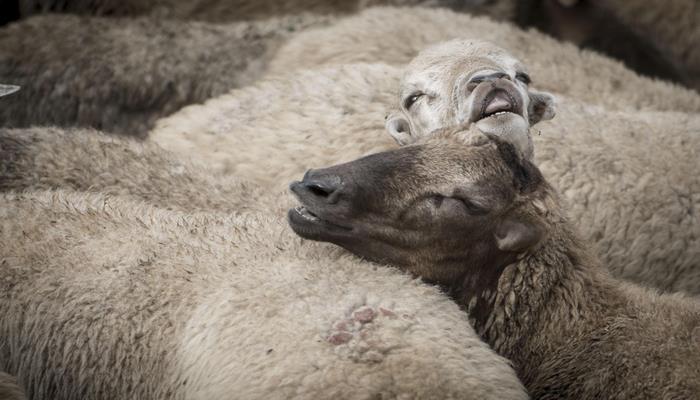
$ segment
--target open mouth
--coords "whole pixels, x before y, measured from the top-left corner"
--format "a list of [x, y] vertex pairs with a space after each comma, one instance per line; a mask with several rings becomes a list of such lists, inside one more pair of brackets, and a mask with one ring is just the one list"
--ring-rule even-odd
[[522, 112], [520, 103], [506, 90], [500, 89], [496, 89], [487, 94], [484, 98], [481, 109], [475, 122], [489, 117], [511, 113], [520, 115]]
[[299, 235], [308, 239], [317, 240], [325, 240], [328, 235], [341, 234], [350, 232], [352, 228], [334, 223], [320, 217], [303, 205], [288, 210], [288, 221], [293, 230]]
[[305, 206], [301, 205], [296, 207], [293, 210], [300, 216], [308, 221], [312, 222], [316, 222], [321, 221], [321, 219], [310, 211], [305, 207]]

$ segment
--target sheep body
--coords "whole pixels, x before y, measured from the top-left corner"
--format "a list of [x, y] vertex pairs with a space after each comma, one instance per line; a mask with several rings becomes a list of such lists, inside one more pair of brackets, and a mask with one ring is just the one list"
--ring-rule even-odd
[[[543, 231], [542, 241], [522, 250], [506, 265], [488, 265], [475, 271], [470, 269], [468, 258], [465, 265], [473, 285], [457, 282], [449, 289], [474, 318], [474, 328], [497, 351], [511, 360], [532, 397], [538, 399], [627, 399], [631, 398], [684, 399], [695, 398], [700, 390], [700, 302], [678, 293], [661, 295], [656, 291], [614, 279], [580, 239], [574, 227], [574, 219], [569, 219], [561, 206], [556, 192], [539, 178], [533, 178], [535, 187], [526, 192], [521, 191], [507, 215], [498, 218], [528, 218]], [[499, 271], [493, 280], [493, 270]]]
[[677, 0], [667, 1], [656, 6], [651, 6], [643, 2], [634, 1], [606, 0], [599, 2], [599, 6], [627, 23], [630, 27], [643, 34], [672, 56], [673, 60], [686, 69], [691, 87], [700, 88], [700, 53], [697, 49], [697, 44], [700, 40], [700, 28], [697, 23], [700, 18], [700, 10], [694, 0]]
[[291, 69], [317, 67], [322, 65], [372, 62], [381, 62], [401, 66], [407, 63], [427, 46], [456, 38], [476, 38], [491, 42], [505, 49], [526, 64], [537, 88], [574, 98], [581, 101], [605, 106], [613, 110], [628, 109], [653, 109], [661, 111], [697, 112], [700, 108], [700, 96], [695, 92], [669, 83], [642, 77], [624, 67], [621, 63], [590, 51], [580, 50], [571, 44], [559, 42], [534, 30], [524, 31], [510, 24], [495, 22], [486, 18], [457, 13], [447, 10], [380, 7], [366, 10], [354, 16], [344, 18], [327, 27], [310, 28], [300, 33], [284, 44], [270, 61], [269, 74], [285, 74]]
[[150, 15], [162, 17], [217, 22], [226, 22], [268, 17], [276, 15], [310, 12], [322, 14], [345, 14], [376, 5], [427, 6], [444, 6], [456, 9], [479, 9], [483, 2], [479, 0], [456, 1], [452, 0], [307, 0], [263, 1], [239, 0], [235, 1], [219, 0], [186, 1], [178, 0], [159, 0], [146, 3], [133, 0], [122, 1], [114, 0], [87, 1], [83, 0], [61, 1], [59, 5], [55, 0], [19, 0], [19, 16], [27, 16], [38, 13], [51, 12], [63, 12], [87, 15], [109, 15], [127, 16]]
[[154, 143], [131, 140], [122, 140], [91, 129], [64, 129], [52, 127], [35, 127], [24, 129], [0, 129], [0, 191], [15, 191], [64, 189], [78, 191], [89, 191], [141, 201], [163, 208], [180, 211], [197, 212], [217, 211], [223, 213], [270, 210], [280, 206], [276, 192], [269, 193], [256, 185], [234, 176], [221, 176], [208, 169], [193, 165], [164, 150]]
[[24, 392], [19, 387], [14, 377], [0, 371], [0, 400], [25, 400]]
[[[700, 229], [693, 212], [700, 206], [700, 185], [696, 162], [700, 145], [700, 118], [693, 114], [669, 111], [637, 110], [618, 97], [616, 109], [607, 104], [589, 105], [561, 95], [559, 113], [554, 120], [538, 125], [535, 133], [536, 161], [548, 179], [558, 187], [572, 206], [572, 214], [583, 223], [585, 237], [595, 243], [597, 251], [618, 276], [665, 290], [680, 290], [699, 295]], [[341, 162], [394, 146], [382, 126], [382, 117], [394, 104], [394, 92], [398, 87], [401, 69], [383, 64], [348, 64], [278, 76], [209, 101], [203, 105], [191, 106], [159, 122], [151, 133], [152, 140], [171, 151], [194, 160], [222, 173], [245, 177], [268, 187], [282, 189], [290, 181], [309, 168]], [[689, 92], [669, 86], [679, 103]], [[640, 84], [661, 88], [664, 84], [638, 77]]]
[[[289, 212], [289, 225], [303, 238], [334, 243], [364, 258], [381, 260], [439, 285], [465, 309], [479, 335], [497, 351], [511, 360], [533, 399], [691, 399], [700, 394], [700, 302], [677, 293], [664, 295], [613, 278], [581, 241], [558, 196], [522, 150], [523, 144], [494, 136], [490, 139], [477, 129], [462, 126], [444, 129], [407, 146], [345, 163], [311, 171], [290, 186], [301, 206]], [[318, 217], [305, 218], [307, 212]]]
[[[243, 177], [268, 187], [283, 188], [302, 171], [311, 166], [346, 161], [393, 146], [393, 141], [384, 131], [384, 117], [389, 104], [393, 103], [401, 70], [382, 64], [361, 64], [314, 70], [301, 70], [290, 76], [270, 79], [210, 100], [203, 105], [187, 107], [170, 117], [158, 121], [156, 128], [150, 132], [150, 140], [178, 155], [189, 158], [218, 172]], [[198, 149], [193, 155], [191, 149]]]
[[258, 21], [221, 25], [142, 18], [127, 19], [93, 18], [64, 15], [37, 16], [0, 28], [0, 82], [21, 85], [23, 90], [3, 100], [0, 117], [3, 126], [23, 127], [37, 125], [85, 126], [117, 133], [126, 133], [142, 137], [156, 119], [171, 113], [188, 104], [199, 102], [252, 82], [260, 76], [268, 59], [280, 44], [295, 31], [311, 25], [326, 23], [331, 18], [305, 14]]
[[144, 398], [175, 399], [224, 398], [234, 394], [242, 398], [371, 398], [378, 397], [460, 398], [527, 398], [506, 361], [496, 355], [471, 331], [465, 314], [440, 292], [393, 269], [373, 266], [333, 247], [301, 241], [293, 235], [282, 219], [254, 213], [224, 216], [204, 213], [189, 215], [155, 208], [132, 200], [96, 194], [61, 192], [5, 193], [0, 197], [0, 250], [3, 278], [0, 282], [0, 334], [3, 338], [1, 367], [17, 375], [33, 398], [78, 399], [103, 398]]

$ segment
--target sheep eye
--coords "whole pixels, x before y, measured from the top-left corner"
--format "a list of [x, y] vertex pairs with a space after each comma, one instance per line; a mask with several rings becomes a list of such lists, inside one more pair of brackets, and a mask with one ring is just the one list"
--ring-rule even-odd
[[531, 79], [529, 75], [527, 73], [521, 72], [517, 72], [515, 78], [518, 80], [522, 82], [527, 85], [528, 85], [531, 83]]
[[425, 94], [422, 93], [415, 93], [411, 95], [404, 101], [404, 106], [406, 109], [410, 109], [413, 104], [421, 97]]
[[452, 197], [446, 197], [442, 195], [435, 195], [431, 196], [432, 203], [435, 208], [440, 208], [444, 204], [446, 200], [451, 204], [462, 204], [466, 210], [470, 215], [484, 215], [488, 213], [488, 209], [469, 200], [464, 198]]
[[459, 200], [462, 202], [470, 215], [483, 215], [488, 214], [488, 209], [484, 208], [484, 207], [473, 202], [468, 199], [461, 198], [457, 200]]

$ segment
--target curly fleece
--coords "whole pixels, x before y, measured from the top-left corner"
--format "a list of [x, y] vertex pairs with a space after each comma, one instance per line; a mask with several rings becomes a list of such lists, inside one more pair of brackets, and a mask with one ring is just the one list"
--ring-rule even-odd
[[535, 32], [524, 32], [511, 26], [442, 10], [381, 8], [369, 10], [325, 28], [301, 33], [281, 50], [272, 64], [311, 69], [278, 73], [254, 85], [184, 109], [158, 122], [151, 134], [152, 140], [169, 150], [223, 173], [241, 176], [272, 188], [282, 188], [309, 168], [334, 164], [395, 146], [383, 129], [383, 118], [394, 105], [402, 68], [384, 63], [359, 64], [370, 59], [398, 64], [409, 60], [422, 46], [458, 35], [478, 35], [514, 52], [528, 64], [536, 88], [554, 92], [560, 98], [558, 117], [535, 128], [536, 161], [546, 176], [562, 193], [571, 206], [572, 215], [580, 221], [585, 236], [615, 275], [664, 290], [700, 294], [700, 225], [696, 215], [700, 206], [700, 181], [697, 164], [700, 148], [700, 95], [670, 84], [641, 77], [614, 61], [555, 41]]
[[183, 213], [164, 210], [134, 200], [91, 193], [38, 191], [0, 194], [0, 249], [3, 278], [0, 282], [0, 368], [16, 375], [31, 398], [72, 399], [217, 399], [233, 397], [251, 399], [355, 399], [390, 398], [461, 399], [524, 399], [528, 398], [508, 362], [494, 353], [473, 331], [464, 312], [437, 289], [415, 280], [395, 269], [369, 264], [335, 247], [301, 240], [288, 228], [284, 219], [264, 214]]

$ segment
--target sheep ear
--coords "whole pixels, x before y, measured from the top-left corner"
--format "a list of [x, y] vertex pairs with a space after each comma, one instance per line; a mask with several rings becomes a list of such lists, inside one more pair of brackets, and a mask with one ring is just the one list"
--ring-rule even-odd
[[530, 100], [528, 110], [529, 120], [530, 126], [537, 124], [538, 122], [552, 119], [556, 115], [555, 104], [556, 102], [554, 96], [549, 93], [530, 90], [529, 95]]
[[501, 251], [508, 252], [520, 252], [529, 248], [537, 244], [542, 238], [543, 234], [541, 229], [534, 224], [512, 219], [506, 219], [499, 224], [494, 235], [498, 247]]
[[400, 146], [402, 146], [413, 143], [416, 139], [411, 135], [410, 125], [407, 119], [399, 112], [391, 112], [386, 118], [385, 128], [388, 132]]
[[0, 84], [0, 97], [11, 94], [19, 90], [20, 88], [19, 86], [13, 85], [8, 85]]

